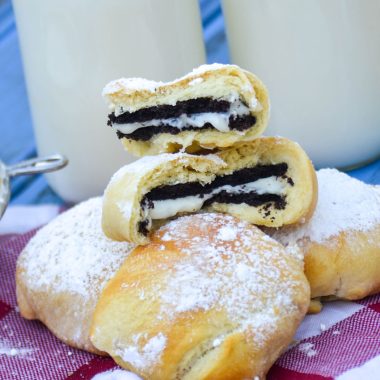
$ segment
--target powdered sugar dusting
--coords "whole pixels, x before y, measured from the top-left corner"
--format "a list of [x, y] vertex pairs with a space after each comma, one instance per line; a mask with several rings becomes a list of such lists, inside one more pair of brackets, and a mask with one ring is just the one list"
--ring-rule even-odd
[[303, 263], [304, 259], [304, 255], [303, 252], [297, 244], [293, 243], [292, 244], [288, 244], [285, 248], [288, 254], [293, 256], [296, 260]]
[[[165, 153], [155, 156], [145, 156], [129, 164], [124, 166], [117, 171], [112, 177], [109, 185], [113, 185], [121, 180], [127, 175], [138, 175], [142, 176], [157, 168], [162, 165], [173, 161], [177, 161], [182, 162], [184, 166], [191, 165], [192, 161], [194, 162], [195, 156], [185, 153], [177, 153], [173, 154], [169, 153]], [[215, 155], [210, 155], [202, 159], [208, 160], [221, 167], [226, 166], [225, 162], [219, 157]]]
[[[114, 173], [110, 181], [110, 185], [118, 182], [123, 179], [125, 175], [130, 174], [137, 174], [146, 173], [154, 169], [160, 165], [175, 159], [176, 153], [175, 155], [166, 153], [155, 156], [145, 156], [131, 163], [124, 166]], [[181, 152], [177, 154], [182, 154]]]
[[132, 337], [132, 341], [134, 341], [135, 345], [131, 345], [125, 346], [118, 348], [118, 344], [119, 343], [115, 342], [116, 352], [115, 350], [116, 355], [120, 356], [124, 362], [128, 362], [136, 368], [139, 369], [143, 369], [150, 366], [159, 361], [162, 353], [165, 348], [167, 338], [161, 333], [151, 338], [139, 349], [139, 340], [146, 338], [143, 334], [138, 334]]
[[52, 288], [57, 292], [71, 292], [87, 297], [98, 293], [99, 291], [120, 266], [129, 253], [133, 246], [129, 243], [121, 242], [115, 242], [105, 237], [101, 229], [101, 216], [102, 198], [93, 198], [79, 205], [60, 215], [39, 231], [30, 241], [21, 255], [20, 262], [25, 271], [25, 279], [29, 288], [34, 290]]
[[132, 211], [133, 207], [133, 203], [128, 201], [123, 200], [123, 201], [118, 202], [117, 205], [120, 211], [124, 218], [128, 220], [131, 219]]
[[228, 65], [217, 63], [213, 63], [211, 64], [205, 64], [193, 69], [187, 76], [200, 75], [201, 75], [209, 71], [219, 70], [226, 67], [238, 67], [235, 65]]
[[231, 228], [231, 227], [227, 225], [228, 226], [224, 226], [219, 229], [217, 238], [224, 241], [233, 240], [236, 238], [237, 231], [235, 230], [237, 229]]
[[205, 80], [204, 79], [200, 77], [196, 78], [192, 80], [189, 82], [189, 86], [193, 86], [201, 83]]
[[[232, 321], [242, 328], [248, 326], [254, 330], [258, 345], [263, 344], [268, 334], [274, 330], [277, 321], [295, 312], [294, 297], [299, 288], [303, 288], [306, 285], [294, 280], [294, 258], [289, 258], [281, 246], [276, 244], [257, 229], [247, 223], [227, 215], [205, 213], [194, 216], [182, 217], [161, 228], [163, 240], [180, 246], [185, 258], [176, 264], [168, 279], [167, 287], [159, 291], [162, 307], [158, 319], [173, 318], [179, 313], [191, 310], [225, 310]], [[189, 237], [187, 218], [192, 218], [191, 221], [201, 233], [197, 236]], [[221, 218], [223, 224], [219, 229], [209, 231], [221, 222]]]
[[317, 172], [319, 187], [318, 203], [313, 216], [307, 223], [291, 231], [290, 234], [287, 230], [275, 232], [273, 236], [284, 244], [293, 243], [305, 237], [309, 237], [314, 242], [321, 243], [343, 231], [366, 231], [372, 228], [380, 222], [380, 192], [378, 188], [364, 183], [345, 174], [334, 169], [322, 169]]
[[161, 82], [158, 82], [141, 78], [122, 78], [109, 82], [103, 90], [102, 95], [104, 96], [122, 91], [128, 94], [130, 94], [136, 91], [147, 91], [153, 93], [155, 92], [157, 87], [161, 86], [165, 83]]
[[[107, 97], [107, 95], [114, 94], [120, 91], [122, 91], [127, 94], [130, 94], [136, 91], [147, 91], [153, 93], [159, 88], [170, 84], [176, 82], [181, 81], [190, 77], [195, 76], [201, 75], [209, 71], [219, 70], [220, 69], [231, 66], [238, 67], [233, 65], [228, 65], [216, 63], [208, 64], [202, 65], [197, 68], [193, 69], [193, 71], [179, 78], [172, 81], [166, 82], [157, 81], [140, 78], [122, 78], [112, 81], [105, 86], [102, 92], [103, 97]], [[198, 79], [196, 78], [188, 84], [192, 86], [201, 83], [202, 81], [193, 82]]]

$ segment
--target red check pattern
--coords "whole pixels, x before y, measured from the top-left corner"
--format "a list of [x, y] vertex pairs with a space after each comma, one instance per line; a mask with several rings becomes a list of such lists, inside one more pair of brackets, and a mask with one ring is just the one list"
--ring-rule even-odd
[[[283, 380], [380, 379], [380, 295], [376, 295], [354, 303], [342, 302], [329, 305], [317, 316], [308, 316], [297, 335], [300, 341], [282, 355], [270, 371], [267, 380]], [[68, 347], [55, 338], [40, 322], [24, 320], [17, 311], [15, 288], [15, 268], [18, 255], [36, 231], [32, 230], [28, 233], [0, 235], [0, 380], [89, 380], [96, 374], [118, 367], [111, 358], [101, 357]], [[350, 371], [353, 367], [359, 367], [360, 375]], [[367, 367], [367, 362], [372, 364], [369, 373]]]

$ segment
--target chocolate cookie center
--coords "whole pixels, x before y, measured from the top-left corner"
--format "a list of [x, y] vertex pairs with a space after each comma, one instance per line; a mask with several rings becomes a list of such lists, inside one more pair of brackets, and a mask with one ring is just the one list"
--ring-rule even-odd
[[[153, 219], [158, 219], [165, 218], [176, 215], [177, 212], [196, 211], [215, 202], [222, 203], [239, 204], [244, 203], [250, 206], [258, 207], [265, 204], [264, 217], [270, 217], [270, 208], [281, 210], [286, 208], [286, 198], [283, 191], [284, 186], [288, 185], [293, 186], [294, 184], [293, 180], [286, 175], [288, 168], [286, 162], [272, 165], [261, 165], [254, 167], [241, 169], [227, 175], [217, 176], [210, 184], [203, 184], [199, 182], [192, 182], [170, 185], [166, 185], [155, 188], [148, 192], [141, 200], [141, 206], [145, 214], [150, 214]], [[139, 224], [139, 232], [146, 235], [148, 232], [149, 222], [145, 219]], [[283, 181], [278, 181], [280, 177]], [[169, 214], [173, 211], [173, 215]]]
[[109, 115], [107, 124], [113, 127], [116, 131], [119, 138], [125, 138], [142, 141], [147, 141], [157, 134], [164, 133], [177, 134], [183, 131], [195, 130], [216, 129], [223, 131], [234, 130], [243, 131], [252, 127], [257, 121], [255, 116], [251, 114], [248, 107], [242, 100], [238, 99], [231, 102], [226, 100], [204, 97], [177, 102], [175, 105], [162, 105], [149, 107], [132, 112], [124, 112], [117, 116], [114, 112]]

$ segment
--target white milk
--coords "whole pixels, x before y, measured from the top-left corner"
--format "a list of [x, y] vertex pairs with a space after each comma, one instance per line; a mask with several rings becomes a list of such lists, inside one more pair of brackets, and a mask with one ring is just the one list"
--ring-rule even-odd
[[270, 125], [265, 134], [286, 136], [297, 141], [304, 147], [318, 167], [329, 166], [345, 167], [358, 164], [373, 159], [380, 154], [380, 0], [223, 0], [223, 9], [226, 20], [230, 51], [233, 62], [258, 74], [268, 87], [272, 104]]
[[123, 76], [128, 77], [140, 76], [156, 80], [171, 80], [184, 74], [205, 61], [200, 15], [197, 0], [32, 0], [13, 0], [21, 45], [28, 90], [39, 154], [46, 155], [55, 152], [65, 154], [70, 162], [66, 169], [48, 176], [49, 184], [67, 201], [77, 201], [102, 193], [112, 174], [121, 166], [135, 159], [124, 151], [114, 132], [106, 125], [108, 109], [101, 95], [102, 88], [109, 81]]

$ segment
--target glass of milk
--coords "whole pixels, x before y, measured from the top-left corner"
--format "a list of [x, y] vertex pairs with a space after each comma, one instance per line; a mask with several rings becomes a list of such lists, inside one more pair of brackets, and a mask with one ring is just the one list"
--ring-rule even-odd
[[233, 62], [258, 74], [268, 87], [271, 100], [271, 122], [265, 134], [282, 135], [298, 141], [310, 155], [317, 167], [331, 166], [345, 168], [363, 164], [380, 156], [380, 1], [376, 0], [223, 0], [223, 10], [226, 21], [230, 52]]
[[122, 77], [144, 77], [149, 79], [166, 81], [179, 77], [205, 61], [205, 56], [198, 0], [34, 0], [13, 0], [22, 53], [27, 86], [39, 156], [59, 152], [69, 158], [69, 165], [63, 170], [46, 178], [55, 191], [67, 201], [76, 202], [102, 193], [112, 174], [121, 166], [136, 159], [124, 151], [114, 132], [106, 124], [108, 109], [100, 94], [108, 81]]

